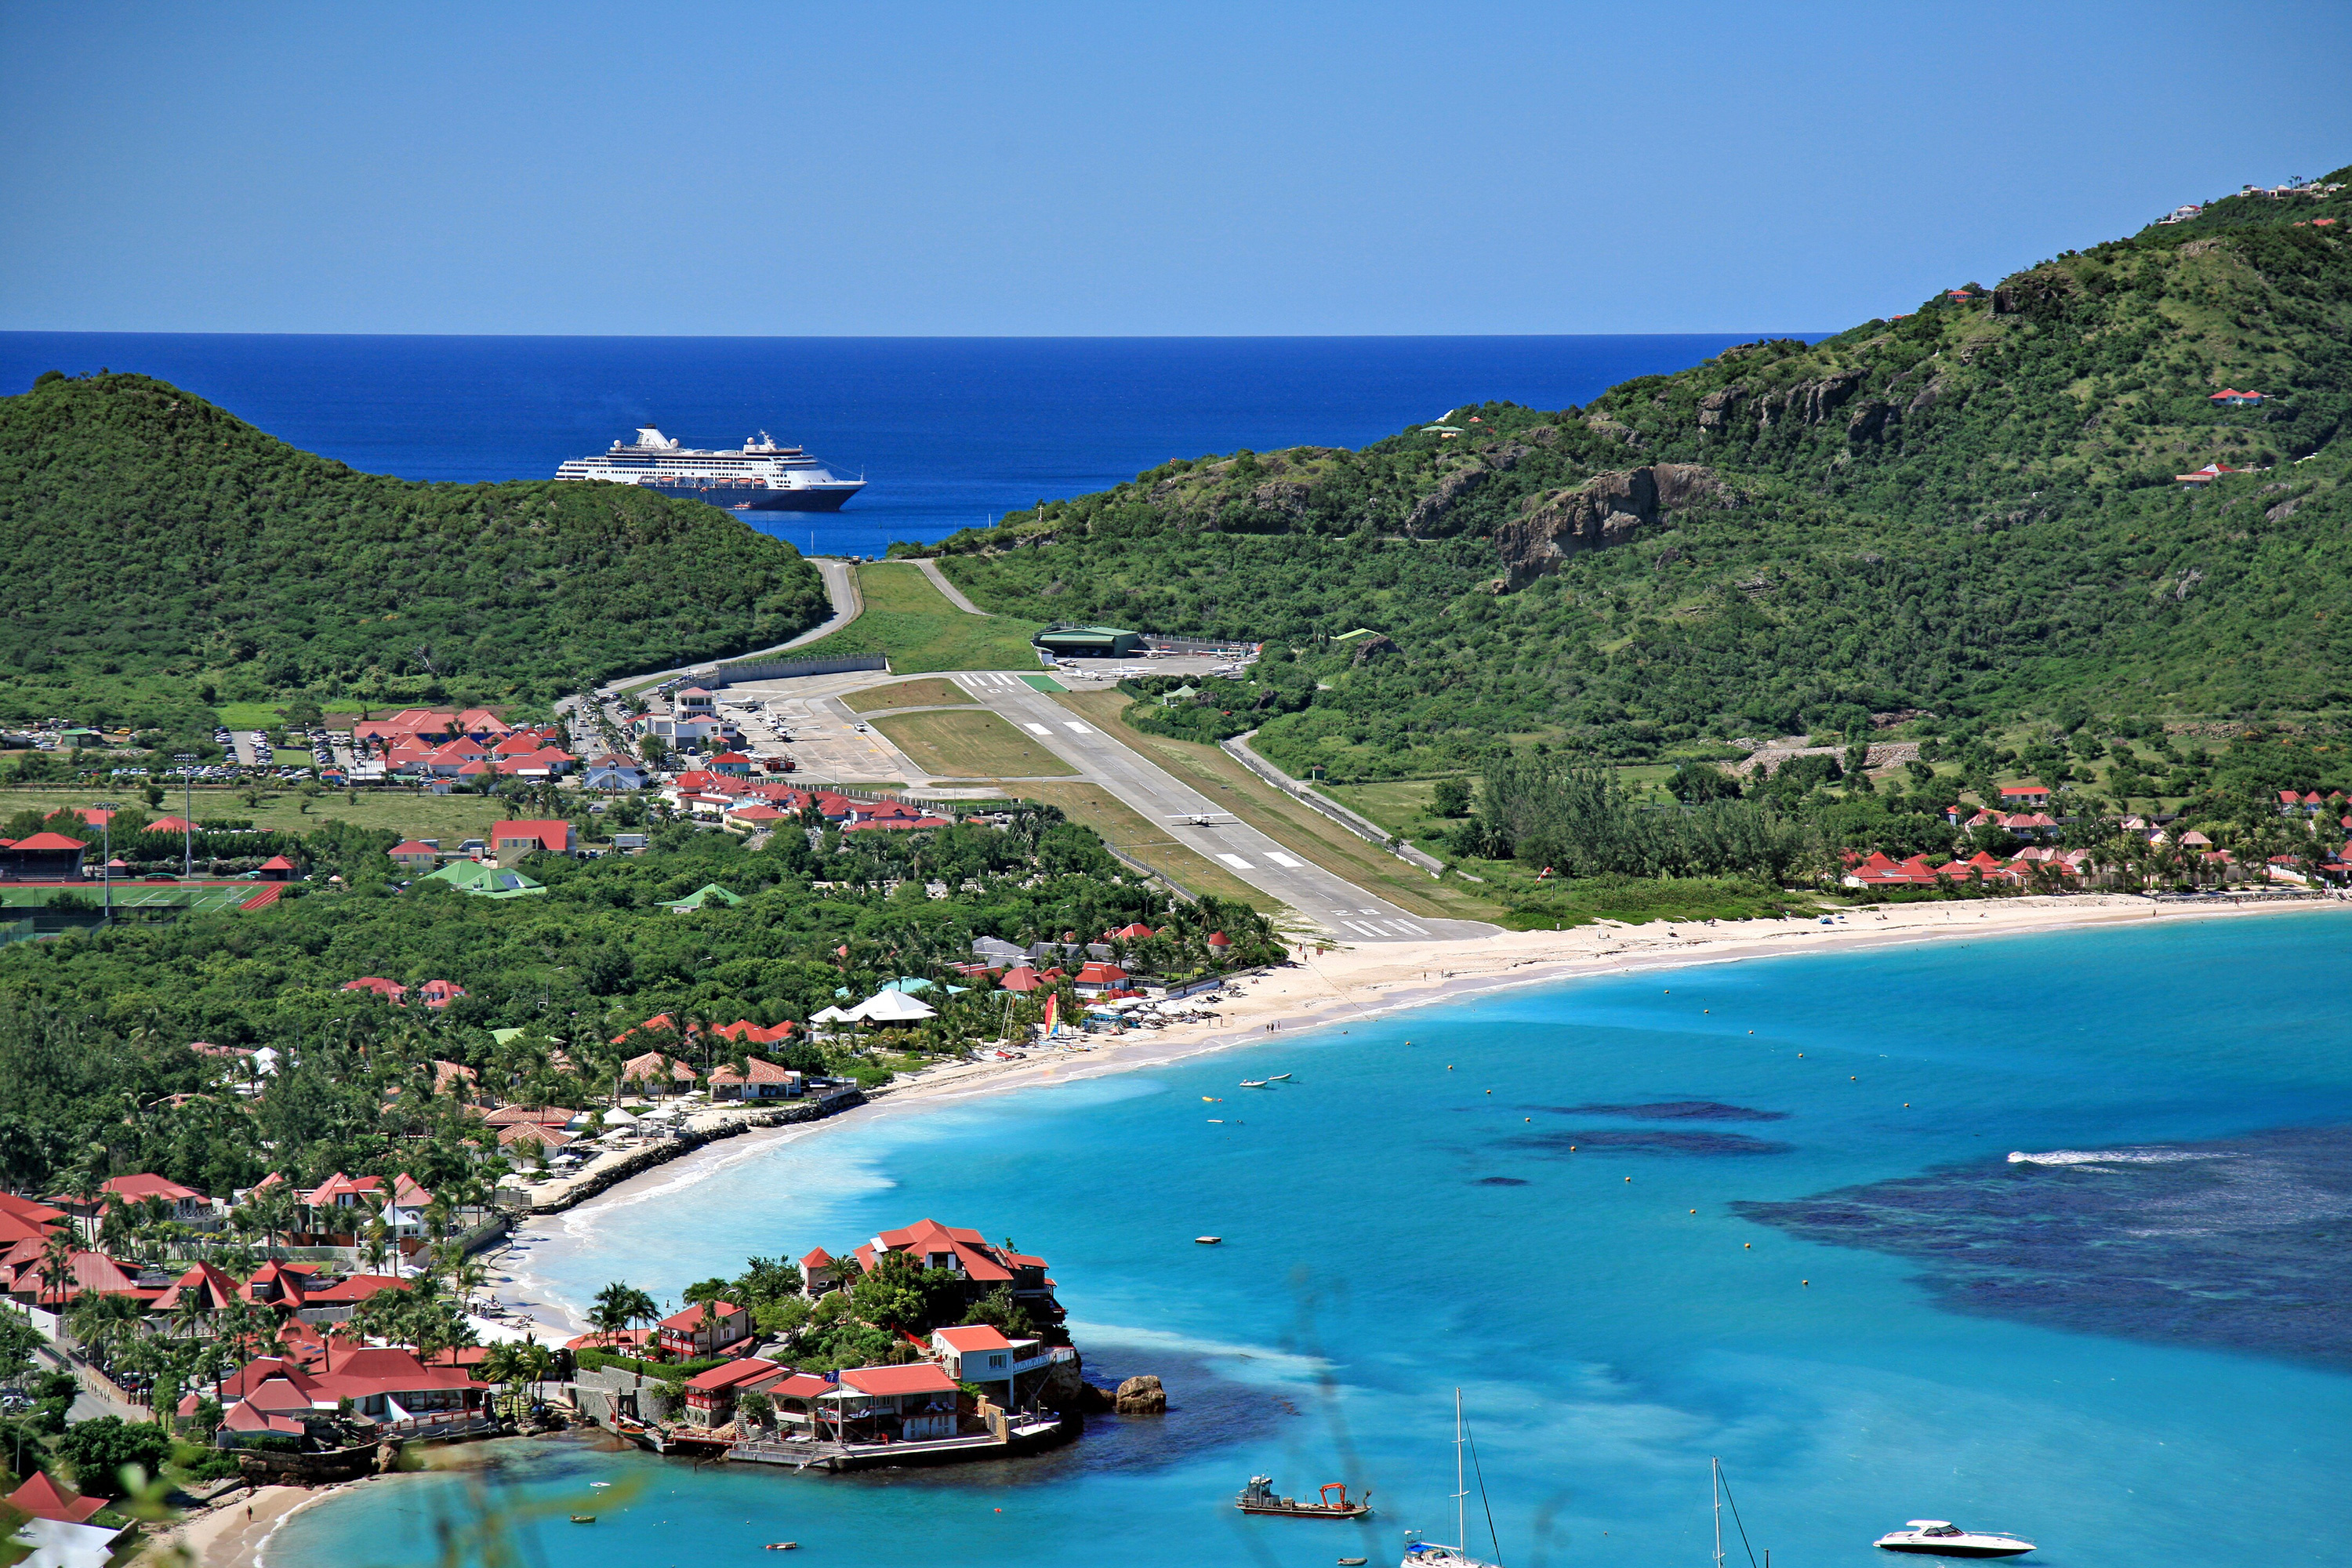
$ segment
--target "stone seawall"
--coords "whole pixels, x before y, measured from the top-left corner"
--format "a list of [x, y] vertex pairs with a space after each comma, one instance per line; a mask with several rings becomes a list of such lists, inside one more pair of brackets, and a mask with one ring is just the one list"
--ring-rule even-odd
[[568, 1181], [557, 1194], [535, 1194], [528, 1213], [534, 1215], [562, 1213], [636, 1175], [692, 1152], [710, 1143], [754, 1130], [822, 1120], [867, 1102], [865, 1092], [853, 1088], [814, 1100], [751, 1113], [720, 1126], [687, 1131], [679, 1136], [652, 1143], [604, 1168]]

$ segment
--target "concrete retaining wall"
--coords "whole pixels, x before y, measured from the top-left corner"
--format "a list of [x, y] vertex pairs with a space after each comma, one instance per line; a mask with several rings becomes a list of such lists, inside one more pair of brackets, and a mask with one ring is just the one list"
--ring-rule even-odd
[[810, 659], [761, 659], [719, 665], [709, 676], [698, 679], [706, 688], [720, 688], [740, 682], [765, 681], [846, 672], [889, 669], [887, 658], [878, 654]]

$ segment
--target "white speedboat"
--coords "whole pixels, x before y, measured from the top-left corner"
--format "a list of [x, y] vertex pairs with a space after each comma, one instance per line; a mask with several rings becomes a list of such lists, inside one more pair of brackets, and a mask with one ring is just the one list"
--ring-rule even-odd
[[1874, 1543], [1881, 1549], [1902, 1553], [1965, 1558], [1999, 1558], [2021, 1555], [2036, 1550], [2033, 1542], [2005, 1532], [1969, 1531], [1942, 1520], [1912, 1520], [1903, 1529], [1884, 1534]]

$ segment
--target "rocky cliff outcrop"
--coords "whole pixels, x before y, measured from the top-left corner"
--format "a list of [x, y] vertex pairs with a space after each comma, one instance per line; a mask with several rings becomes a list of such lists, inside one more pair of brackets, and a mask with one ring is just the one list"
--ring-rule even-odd
[[1571, 554], [1628, 543], [1642, 526], [1657, 524], [1664, 514], [1723, 499], [1723, 486], [1713, 470], [1699, 465], [1659, 464], [1599, 474], [1576, 488], [1536, 494], [1522, 503], [1518, 515], [1496, 531], [1496, 540], [1514, 588], [1551, 572]]

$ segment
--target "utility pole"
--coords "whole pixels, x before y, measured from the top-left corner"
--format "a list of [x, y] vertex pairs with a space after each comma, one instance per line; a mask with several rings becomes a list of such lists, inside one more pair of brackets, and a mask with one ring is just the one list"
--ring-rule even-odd
[[193, 834], [192, 795], [194, 765], [196, 758], [194, 752], [180, 752], [175, 756], [180, 764], [184, 781], [184, 877], [193, 877]]
[[102, 922], [110, 926], [111, 915], [110, 889], [112, 879], [110, 847], [110, 818], [113, 812], [119, 808], [118, 804], [111, 801], [96, 802], [94, 807], [106, 815], [101, 824], [102, 838], [102, 864], [101, 868], [103, 908]]

